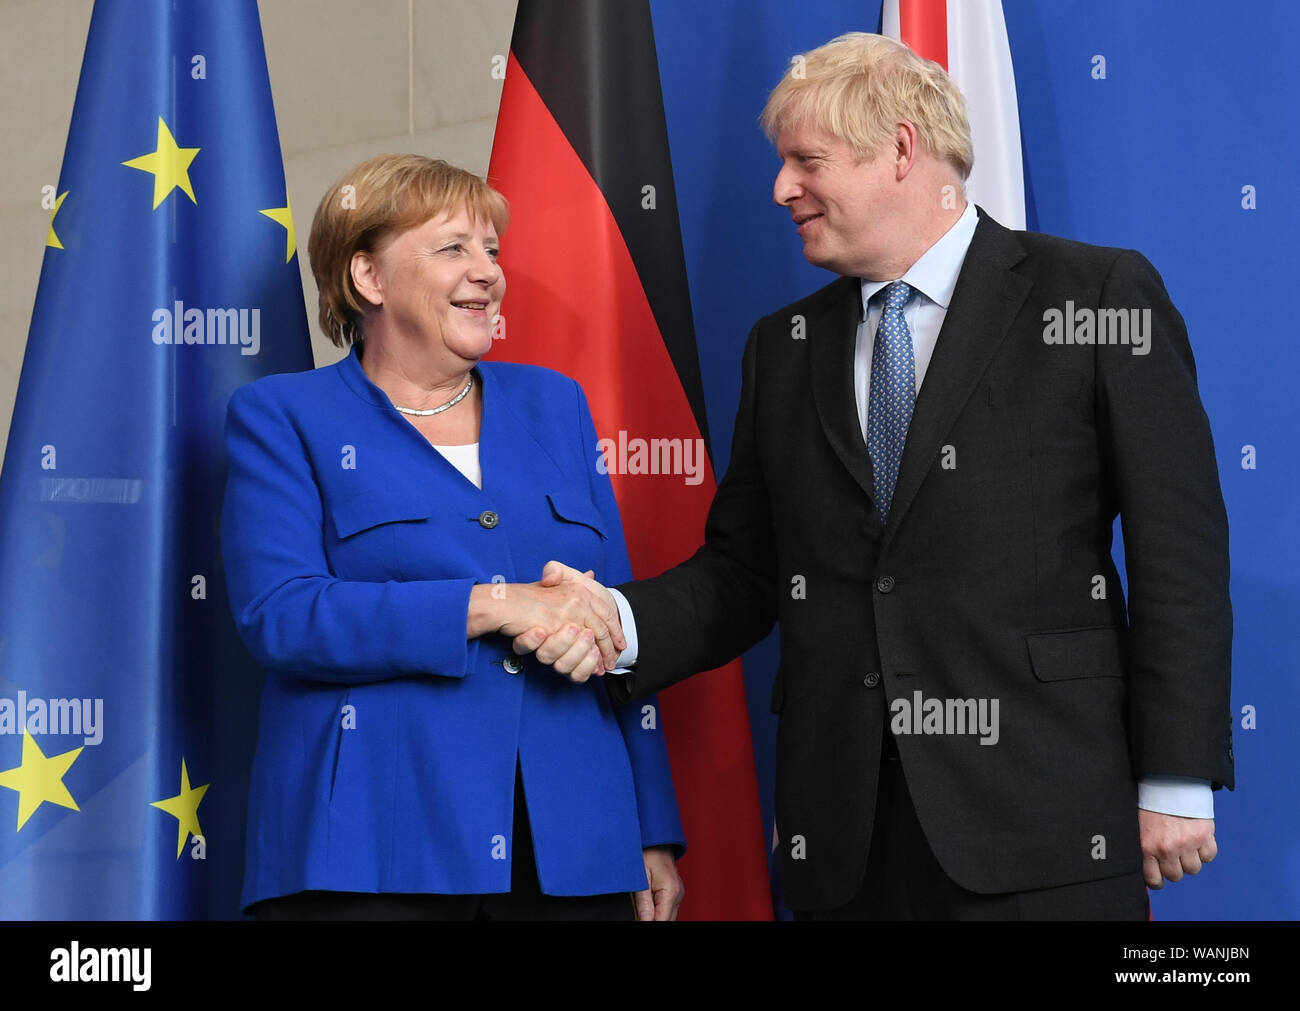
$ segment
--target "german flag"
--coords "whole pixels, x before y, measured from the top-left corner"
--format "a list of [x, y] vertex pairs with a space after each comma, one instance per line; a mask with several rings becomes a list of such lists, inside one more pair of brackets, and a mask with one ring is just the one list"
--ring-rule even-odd
[[[679, 224], [652, 22], [647, 0], [569, 0], [563, 4], [521, 0], [516, 17], [488, 179], [511, 201], [511, 226], [500, 258], [509, 286], [503, 308], [507, 333], [492, 357], [548, 366], [579, 380], [587, 395], [599, 436], [619, 447], [680, 438], [682, 447], [707, 446], [708, 429]], [[688, 891], [679, 916], [684, 919], [771, 919], [772, 905], [742, 671], [739, 662], [684, 682], [659, 697], [688, 850], [679, 867]], [[689, 557], [702, 543], [705, 518], [716, 484], [709, 454], [701, 453], [698, 475], [632, 473], [610, 467], [635, 576], [651, 577]]]

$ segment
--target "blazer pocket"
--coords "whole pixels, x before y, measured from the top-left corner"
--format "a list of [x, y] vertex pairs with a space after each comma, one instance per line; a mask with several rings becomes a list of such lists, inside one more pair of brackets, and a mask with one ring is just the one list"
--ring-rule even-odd
[[1035, 676], [1039, 681], [1050, 682], [1102, 677], [1124, 677], [1123, 628], [1116, 626], [1098, 626], [1071, 630], [1030, 633], [1025, 636], [1032, 668]]
[[548, 492], [546, 496], [555, 517], [562, 522], [582, 525], [592, 530], [603, 540], [607, 538], [605, 524], [594, 505], [584, 497], [568, 492]]
[[340, 540], [353, 536], [363, 531], [389, 523], [425, 521], [429, 518], [432, 511], [428, 501], [411, 494], [370, 487], [353, 493], [330, 504], [329, 508], [336, 533]]

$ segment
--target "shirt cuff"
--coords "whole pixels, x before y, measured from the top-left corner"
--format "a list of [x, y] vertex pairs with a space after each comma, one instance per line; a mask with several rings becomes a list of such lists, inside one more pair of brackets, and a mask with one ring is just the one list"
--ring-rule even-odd
[[1138, 784], [1138, 807], [1145, 810], [1188, 818], [1213, 819], [1213, 791], [1209, 781], [1190, 777], [1172, 776], [1154, 776], [1141, 779]]
[[627, 673], [636, 663], [638, 655], [638, 640], [635, 622], [630, 605], [626, 598], [619, 590], [612, 587], [607, 587], [609, 592], [615, 600], [619, 613], [623, 633], [627, 643], [627, 648], [620, 654], [612, 673]]

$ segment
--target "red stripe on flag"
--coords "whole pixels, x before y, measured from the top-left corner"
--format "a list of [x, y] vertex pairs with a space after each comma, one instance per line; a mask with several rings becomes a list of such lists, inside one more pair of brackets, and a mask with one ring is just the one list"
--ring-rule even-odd
[[947, 69], [948, 64], [947, 13], [947, 0], [898, 0], [901, 39], [922, 57], [935, 61]]
[[[508, 286], [503, 306], [507, 337], [494, 348], [493, 357], [554, 368], [578, 380], [585, 389], [600, 438], [697, 439], [700, 433], [619, 228], [602, 193], [511, 52], [488, 178], [511, 202], [511, 223], [499, 257]], [[767, 862], [741, 665], [737, 661], [716, 672], [700, 675], [659, 696], [681, 815], [689, 847], [680, 869], [688, 892], [680, 914], [683, 919], [772, 919]], [[706, 455], [702, 483], [687, 486], [683, 475], [611, 475], [634, 572], [639, 578], [654, 575], [685, 559], [699, 547], [716, 480]]]

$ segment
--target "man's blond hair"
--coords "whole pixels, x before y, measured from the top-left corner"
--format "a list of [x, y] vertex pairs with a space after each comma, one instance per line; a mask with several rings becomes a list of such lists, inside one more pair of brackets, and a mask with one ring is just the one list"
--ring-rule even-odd
[[934, 156], [951, 164], [964, 182], [969, 177], [974, 157], [965, 99], [938, 63], [923, 59], [901, 42], [879, 35], [857, 32], [841, 35], [822, 46], [792, 59], [790, 68], [771, 93], [759, 120], [770, 141], [785, 129], [810, 126], [847, 142], [858, 159], [873, 159], [891, 142], [897, 124], [906, 120], [915, 126], [920, 143]]

